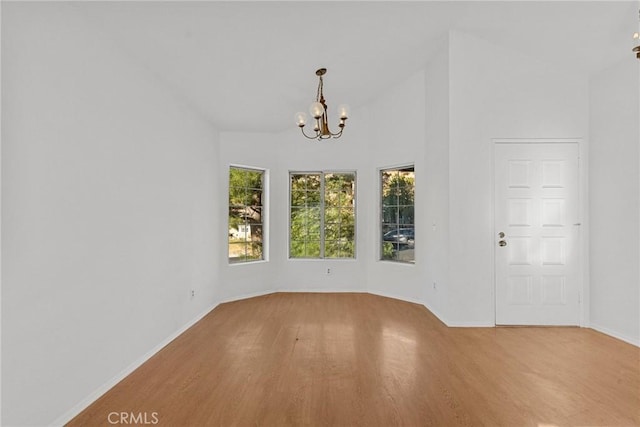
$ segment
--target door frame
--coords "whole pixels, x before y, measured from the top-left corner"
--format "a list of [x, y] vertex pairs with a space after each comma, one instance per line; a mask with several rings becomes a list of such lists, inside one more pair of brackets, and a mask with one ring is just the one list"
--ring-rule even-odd
[[578, 150], [578, 224], [577, 242], [578, 252], [577, 262], [579, 299], [579, 327], [589, 327], [589, 273], [588, 266], [589, 244], [588, 213], [588, 175], [587, 171], [588, 161], [588, 147], [583, 138], [491, 138], [491, 145], [491, 175], [491, 184], [492, 202], [491, 206], [492, 230], [491, 251], [493, 279], [494, 327], [497, 323], [497, 274], [496, 269], [495, 238], [497, 232], [495, 226], [495, 204], [496, 200], [495, 183], [495, 153], [497, 145], [510, 144], [516, 145], [537, 144], [551, 144], [564, 143], [577, 144]]

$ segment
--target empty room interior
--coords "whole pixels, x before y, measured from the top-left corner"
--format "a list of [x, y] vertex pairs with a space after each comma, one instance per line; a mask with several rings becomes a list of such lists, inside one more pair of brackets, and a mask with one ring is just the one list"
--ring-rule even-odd
[[41, 2], [1, 1], [1, 425], [10, 426], [402, 425], [406, 426], [491, 425], [517, 426], [640, 425], [640, 1], [356, 1], [247, 2], [199, 1]]

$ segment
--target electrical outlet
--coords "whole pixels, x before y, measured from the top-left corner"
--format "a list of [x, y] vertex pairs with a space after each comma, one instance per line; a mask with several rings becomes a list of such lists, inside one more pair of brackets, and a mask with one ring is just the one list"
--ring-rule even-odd
[[329, 268], [327, 268], [326, 273], [327, 275], [331, 275], [331, 269]]
[[195, 297], [195, 290], [191, 290], [191, 296], [192, 298]]
[[436, 290], [437, 290], [437, 286], [436, 282], [433, 282], [433, 289]]

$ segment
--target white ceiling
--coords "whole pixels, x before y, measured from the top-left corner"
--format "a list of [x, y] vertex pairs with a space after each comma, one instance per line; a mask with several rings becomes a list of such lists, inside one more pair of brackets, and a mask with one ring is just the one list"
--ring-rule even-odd
[[73, 4], [91, 23], [110, 38], [135, 62], [220, 130], [279, 131], [294, 127], [293, 116], [296, 111], [305, 110], [314, 98], [317, 84], [315, 69], [326, 66], [325, 93], [329, 106], [347, 103], [354, 109], [375, 97], [377, 92], [407, 77], [424, 66], [450, 29], [465, 31], [561, 68], [580, 73], [592, 73], [616, 61], [632, 56], [631, 34], [638, 28], [638, 1], [536, 1], [466, 2], [462, 1], [290, 2], [221, 2], [213, 1], [179, 2], [147, 1], [143, 2], [78, 2]]

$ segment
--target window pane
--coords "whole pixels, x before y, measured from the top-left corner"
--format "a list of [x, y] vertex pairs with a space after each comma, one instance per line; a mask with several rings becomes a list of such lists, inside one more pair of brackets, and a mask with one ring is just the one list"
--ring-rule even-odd
[[325, 243], [325, 258], [339, 258], [340, 256], [340, 246], [339, 242], [330, 240], [326, 240]]
[[228, 222], [229, 226], [228, 237], [228, 257], [230, 263], [236, 263], [263, 259], [263, 202], [264, 171], [234, 167], [230, 167], [229, 174], [229, 195]]
[[340, 219], [341, 212], [340, 208], [336, 207], [326, 207], [325, 205], [325, 222], [337, 223]]
[[414, 207], [415, 206], [411, 205], [398, 206], [398, 223], [407, 225], [414, 224]]
[[355, 242], [353, 241], [347, 241], [345, 242], [341, 242], [340, 245], [340, 256], [344, 258], [354, 258], [355, 256]]
[[321, 175], [319, 174], [314, 174], [310, 175], [307, 175], [306, 184], [306, 188], [307, 190], [311, 190], [320, 191], [321, 187]]
[[263, 257], [262, 247], [262, 243], [260, 242], [251, 242], [247, 247], [247, 260], [261, 260]]
[[[337, 173], [327, 172], [306, 174], [298, 173], [292, 173], [290, 179], [290, 195], [291, 199], [290, 214], [290, 257], [295, 258], [299, 257], [318, 258], [322, 256], [329, 258], [353, 257], [355, 252], [355, 213], [353, 208], [355, 204], [355, 173]], [[349, 246], [344, 247], [346, 241]]]
[[306, 175], [302, 175], [292, 174], [290, 180], [291, 178], [291, 190], [305, 190], [306, 188]]
[[325, 239], [331, 241], [337, 241], [340, 237], [340, 224], [338, 223], [327, 223], [325, 226]]
[[245, 170], [245, 180], [247, 188], [256, 189], [262, 189], [263, 183], [262, 184], [263, 172], [261, 171], [257, 171]]
[[308, 206], [320, 206], [321, 202], [321, 195], [320, 191], [307, 191], [306, 194], [306, 202]]
[[382, 220], [383, 224], [386, 223], [397, 223], [398, 219], [398, 207], [396, 206], [383, 206], [382, 209]]
[[303, 257], [305, 256], [306, 248], [305, 241], [296, 240], [292, 240], [290, 246], [290, 257], [293, 258], [298, 258]]
[[308, 241], [306, 247], [306, 257], [309, 258], [319, 258], [320, 256], [320, 241]]
[[241, 262], [245, 261], [246, 251], [246, 245], [243, 241], [242, 243], [229, 243], [229, 262], [233, 263], [236, 262]]
[[342, 240], [355, 241], [355, 223], [349, 222], [345, 223], [341, 223], [340, 234], [340, 236]]
[[307, 202], [306, 201], [306, 194], [307, 192], [303, 190], [292, 190], [291, 193], [291, 206], [305, 206]]
[[414, 250], [415, 246], [415, 216], [414, 212], [415, 198], [415, 175], [413, 166], [381, 171], [380, 177], [381, 181], [381, 253], [380, 257], [384, 260], [391, 260], [411, 263], [415, 262]]

